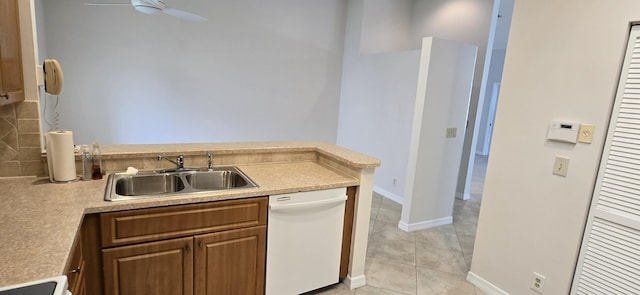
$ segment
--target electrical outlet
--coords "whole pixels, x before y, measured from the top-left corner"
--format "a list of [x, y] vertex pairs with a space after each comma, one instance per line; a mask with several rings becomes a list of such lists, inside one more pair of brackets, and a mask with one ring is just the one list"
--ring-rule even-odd
[[530, 288], [538, 293], [543, 294], [545, 281], [546, 278], [542, 275], [535, 272], [533, 272], [532, 277], [531, 285]]

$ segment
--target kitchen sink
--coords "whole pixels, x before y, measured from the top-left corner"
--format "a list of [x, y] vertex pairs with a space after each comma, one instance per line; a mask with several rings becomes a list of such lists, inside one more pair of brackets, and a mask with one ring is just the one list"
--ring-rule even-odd
[[203, 169], [199, 170], [191, 169], [181, 169], [167, 172], [167, 170], [151, 171], [141, 172], [135, 175], [124, 173], [114, 173], [109, 175], [104, 200], [109, 201], [130, 200], [135, 199], [194, 194], [214, 191], [238, 189], [253, 188], [259, 187], [238, 168], [234, 166], [228, 167], [216, 167], [212, 169]]

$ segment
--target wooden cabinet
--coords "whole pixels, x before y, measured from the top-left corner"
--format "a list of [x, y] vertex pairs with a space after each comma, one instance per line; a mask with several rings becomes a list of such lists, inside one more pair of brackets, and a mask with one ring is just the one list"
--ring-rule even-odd
[[342, 247], [340, 267], [339, 278], [341, 281], [347, 277], [349, 269], [349, 263], [351, 255], [351, 240], [353, 231], [355, 212], [356, 197], [357, 191], [357, 187], [353, 186], [347, 188], [347, 199], [345, 203], [345, 210], [343, 230]]
[[25, 96], [24, 91], [24, 82], [22, 66], [22, 59], [18, 5], [18, 0], [0, 0], [0, 106], [24, 100]]
[[79, 234], [74, 243], [69, 261], [66, 268], [65, 273], [67, 277], [69, 286], [69, 290], [75, 295], [82, 295], [86, 294], [85, 289], [85, 262], [82, 250], [82, 243], [81, 234]]
[[264, 294], [266, 239], [266, 226], [260, 226], [251, 228], [235, 230], [196, 236], [195, 241], [196, 245], [195, 258], [195, 295], [216, 294], [234, 294], [243, 295]]
[[[225, 294], [264, 294], [264, 286], [266, 263], [267, 215], [268, 197], [258, 197], [214, 202], [112, 212], [85, 215], [81, 231], [81, 247], [75, 247], [72, 257], [81, 257], [81, 271], [76, 275], [69, 272], [70, 290], [78, 290], [72, 294], [109, 294], [194, 294], [198, 295]], [[341, 279], [347, 276], [357, 187], [351, 187], [347, 189], [348, 198], [346, 206], [340, 274]], [[69, 269], [74, 269], [75, 262], [70, 262]]]
[[113, 248], [103, 250], [105, 294], [133, 295], [138, 294], [171, 295], [187, 295], [193, 294], [193, 238], [189, 237]]
[[100, 215], [104, 288], [106, 294], [248, 294], [263, 294], [265, 265], [266, 239], [267, 197], [215, 202], [208, 203], [106, 213]]

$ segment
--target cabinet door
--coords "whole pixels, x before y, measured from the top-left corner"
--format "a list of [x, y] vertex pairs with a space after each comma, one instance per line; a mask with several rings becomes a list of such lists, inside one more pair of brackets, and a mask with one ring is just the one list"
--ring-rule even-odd
[[2, 105], [24, 100], [22, 63], [18, 7], [18, 0], [4, 0], [0, 2], [0, 106]]
[[195, 271], [195, 295], [201, 295], [225, 294], [246, 295], [264, 294], [264, 290], [266, 243], [266, 226], [258, 226], [249, 228], [195, 236], [196, 249], [194, 265]]
[[69, 290], [75, 295], [85, 294], [81, 292], [84, 285], [84, 280], [85, 268], [83, 255], [82, 250], [82, 238], [80, 233], [74, 243], [72, 249], [70, 259], [68, 263], [66, 268], [65, 273], [67, 277], [69, 286]]
[[184, 238], [119, 247], [103, 250], [105, 294], [132, 295], [164, 295], [193, 294], [193, 237]]

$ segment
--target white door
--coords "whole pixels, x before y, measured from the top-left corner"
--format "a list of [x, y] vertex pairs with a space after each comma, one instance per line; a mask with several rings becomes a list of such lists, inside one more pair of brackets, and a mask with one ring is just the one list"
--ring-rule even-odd
[[572, 287], [571, 294], [640, 294], [640, 219], [640, 26], [634, 26], [631, 32], [616, 98], [595, 189]]
[[501, 84], [500, 82], [494, 82], [493, 85], [491, 98], [488, 112], [487, 121], [486, 131], [484, 139], [484, 144], [482, 152], [483, 155], [488, 155], [489, 153], [493, 130], [494, 124], [498, 98], [500, 90]]

